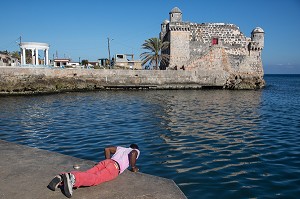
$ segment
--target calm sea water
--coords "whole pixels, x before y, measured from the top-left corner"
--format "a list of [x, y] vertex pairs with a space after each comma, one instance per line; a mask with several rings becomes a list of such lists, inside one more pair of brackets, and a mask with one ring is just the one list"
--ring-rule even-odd
[[141, 156], [138, 163], [142, 172], [173, 179], [183, 191], [188, 198], [298, 198], [300, 194], [300, 75], [266, 75], [265, 79], [268, 85], [265, 89], [257, 91], [199, 90], [167, 91], [109, 91], [78, 93], [70, 93], [36, 96], [28, 96], [0, 97], [0, 139], [35, 147], [90, 160], [98, 161], [103, 158], [103, 147], [110, 145], [128, 145], [135, 142], [141, 147]]

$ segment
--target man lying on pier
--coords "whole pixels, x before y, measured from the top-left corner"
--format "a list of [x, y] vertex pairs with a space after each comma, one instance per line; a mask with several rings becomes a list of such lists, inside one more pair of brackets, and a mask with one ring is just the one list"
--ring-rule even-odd
[[[104, 151], [106, 159], [100, 162], [96, 165], [90, 169], [86, 171], [74, 171], [67, 173], [65, 173], [55, 176], [49, 184], [48, 188], [54, 191], [59, 186], [63, 186], [64, 190], [64, 194], [69, 198], [72, 198], [73, 188], [77, 188], [83, 186], [95, 186], [100, 184], [114, 179], [131, 165], [131, 172], [137, 172], [138, 168], [136, 165], [136, 161], [138, 158], [140, 153], [139, 148], [136, 144], [131, 144], [129, 148], [121, 147], [120, 146], [116, 147], [107, 147]], [[111, 158], [111, 153], [113, 155]]]

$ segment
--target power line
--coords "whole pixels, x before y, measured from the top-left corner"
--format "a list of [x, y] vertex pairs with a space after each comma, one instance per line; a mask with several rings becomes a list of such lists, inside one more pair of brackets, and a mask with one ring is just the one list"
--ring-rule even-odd
[[[7, 43], [6, 43], [4, 47], [1, 47], [4, 49], [0, 49], [1, 50], [6, 50], [10, 48], [15, 48], [17, 41], [20, 40], [21, 37], [19, 37], [14, 40]], [[17, 47], [19, 44], [18, 42]]]

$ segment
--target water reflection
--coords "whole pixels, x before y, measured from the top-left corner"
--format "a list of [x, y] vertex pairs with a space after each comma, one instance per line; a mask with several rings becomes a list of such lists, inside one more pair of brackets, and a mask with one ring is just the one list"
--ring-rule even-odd
[[[199, 188], [204, 183], [208, 183], [195, 178], [189, 178], [188, 180], [180, 175], [200, 176], [204, 174], [215, 177], [211, 184], [219, 182], [227, 183], [228, 179], [236, 179], [240, 176], [250, 176], [249, 172], [249, 167], [252, 167], [252, 171], [261, 166], [262, 166], [259, 149], [264, 146], [259, 136], [259, 130], [258, 125], [261, 119], [260, 113], [261, 99], [261, 91], [236, 91], [238, 92], [227, 91], [192, 91], [164, 92], [164, 96], [157, 96], [157, 98], [162, 99], [159, 103], [162, 109], [159, 116], [161, 119], [161, 126], [169, 131], [163, 132], [160, 137], [168, 147], [167, 152], [162, 151], [160, 155], [162, 159], [162, 164], [169, 169], [174, 169], [177, 177], [173, 177], [179, 185], [184, 186], [191, 183]], [[243, 187], [242, 183], [238, 180], [238, 187]], [[253, 182], [246, 182], [251, 184]]]

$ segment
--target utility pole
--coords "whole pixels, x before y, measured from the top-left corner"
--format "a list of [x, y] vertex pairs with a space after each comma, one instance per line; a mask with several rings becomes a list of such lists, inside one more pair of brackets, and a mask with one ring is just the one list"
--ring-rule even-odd
[[109, 68], [111, 64], [110, 55], [110, 40], [108, 36], [107, 40], [108, 38], [108, 52], [109, 58], [108, 56], [109, 62]]

